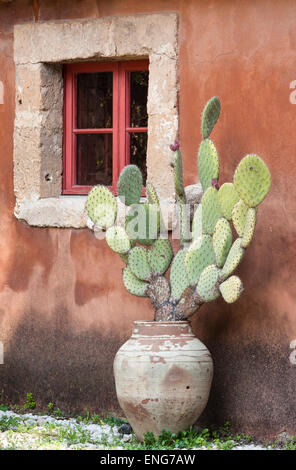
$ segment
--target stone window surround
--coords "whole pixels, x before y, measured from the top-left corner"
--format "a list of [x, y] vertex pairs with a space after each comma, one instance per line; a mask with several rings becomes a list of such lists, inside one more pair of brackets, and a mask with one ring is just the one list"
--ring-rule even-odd
[[30, 23], [16, 25], [14, 29], [14, 58], [16, 74], [16, 110], [14, 132], [14, 187], [16, 199], [15, 216], [33, 226], [42, 226], [83, 228], [88, 225], [85, 209], [86, 196], [61, 196], [62, 184], [63, 92], [62, 64], [72, 62], [111, 60], [125, 60], [149, 58], [148, 121], [147, 165], [148, 179], [153, 182], [162, 200], [172, 201], [174, 190], [169, 143], [173, 141], [178, 133], [178, 111], [177, 107], [178, 87], [178, 18], [176, 13], [168, 12], [92, 19]]

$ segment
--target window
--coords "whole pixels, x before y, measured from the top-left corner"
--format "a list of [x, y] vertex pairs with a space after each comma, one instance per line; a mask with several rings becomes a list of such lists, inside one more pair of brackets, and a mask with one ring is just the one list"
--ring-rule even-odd
[[[14, 26], [15, 99], [14, 144], [13, 156], [14, 166], [15, 216], [31, 226], [85, 228], [88, 223], [87, 215], [84, 209], [87, 190], [80, 192], [74, 178], [67, 181], [69, 191], [67, 193], [64, 168], [65, 156], [64, 112], [65, 64], [72, 67], [83, 59], [83, 67], [88, 64], [95, 65], [95, 61], [105, 60], [104, 65], [123, 63], [122, 57], [134, 58], [132, 64], [149, 57], [148, 134], [146, 162], [148, 177], [157, 189], [160, 199], [173, 200], [172, 194], [174, 190], [173, 173], [170, 166], [171, 154], [168, 143], [174, 141], [178, 132], [178, 53], [179, 49], [178, 14], [166, 11], [162, 13], [126, 15], [108, 17], [54, 21], [47, 21], [18, 24]], [[113, 173], [114, 147], [112, 161], [112, 181], [116, 179]], [[70, 176], [75, 168], [70, 159]], [[132, 162], [140, 156], [133, 151]], [[74, 99], [73, 86], [70, 101]], [[134, 138], [133, 133], [129, 131], [129, 138]], [[143, 136], [137, 127], [139, 138]], [[69, 188], [76, 187], [76, 193]]]
[[148, 77], [148, 60], [119, 62], [81, 63], [65, 65], [64, 141], [63, 194], [87, 194], [92, 186], [99, 184], [106, 185], [115, 192], [119, 175], [124, 166], [130, 163], [135, 164], [141, 169], [144, 183], [147, 177], [146, 163], [148, 118], [147, 113]]

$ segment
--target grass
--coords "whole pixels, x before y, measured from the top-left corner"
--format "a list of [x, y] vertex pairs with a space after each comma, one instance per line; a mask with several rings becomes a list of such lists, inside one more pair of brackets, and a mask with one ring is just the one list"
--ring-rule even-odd
[[0, 431], [3, 432], [10, 430], [17, 430], [19, 426], [20, 422], [20, 419], [13, 417], [2, 417], [0, 420]]
[[296, 450], [296, 443], [295, 438], [291, 438], [290, 441], [285, 443], [284, 445], [284, 449], [287, 450]]
[[[26, 418], [23, 422], [21, 418], [9, 417], [2, 417], [0, 420], [0, 430], [2, 434], [0, 437], [0, 449], [37, 449], [41, 448], [48, 449], [59, 449], [72, 447], [81, 448], [88, 444], [92, 444], [91, 436], [87, 429], [77, 423], [75, 427], [67, 424], [59, 424], [59, 422], [51, 423], [44, 423], [39, 426], [36, 424], [26, 424]], [[106, 439], [103, 435], [102, 444], [106, 443]]]
[[266, 443], [266, 445], [268, 445], [272, 448], [279, 448], [285, 450], [296, 450], [296, 442], [295, 437], [292, 437], [285, 442], [283, 442], [278, 440], [274, 440], [276, 441]]
[[221, 450], [229, 450], [233, 448], [238, 444], [246, 444], [252, 442], [252, 437], [241, 434], [239, 435], [232, 436], [230, 432], [230, 423], [228, 422], [223, 427], [210, 429], [206, 428], [199, 432], [192, 427], [185, 431], [182, 431], [176, 434], [163, 430], [160, 436], [157, 439], [153, 434], [149, 432], [144, 435], [144, 444], [133, 442], [125, 447], [131, 449], [156, 450], [164, 449], [168, 450], [179, 449], [198, 449], [202, 448], [207, 449], [215, 448]]
[[[157, 439], [152, 433], [146, 433], [141, 444], [133, 433], [130, 442], [126, 442], [123, 438], [117, 435], [118, 428], [128, 421], [109, 414], [103, 416], [87, 411], [82, 415], [76, 416], [74, 421], [53, 404], [49, 403], [46, 412], [37, 414], [41, 417], [37, 423], [22, 414], [32, 412], [37, 415], [35, 408], [36, 404], [32, 394], [27, 394], [25, 403], [22, 408], [14, 406], [10, 407], [4, 404], [0, 404], [0, 411], [14, 411], [19, 416], [0, 416], [0, 449], [6, 450], [11, 449], [65, 449], [69, 448], [82, 449], [93, 447], [97, 449], [110, 449], [119, 447], [125, 450], [152, 450], [163, 449], [167, 450], [180, 449], [208, 449], [231, 450], [238, 444], [242, 445], [256, 443], [251, 436], [242, 434], [232, 434], [229, 421], [222, 427], [212, 427], [201, 429], [192, 427], [185, 431], [177, 433], [172, 433], [164, 430]], [[94, 440], [87, 426], [92, 424], [109, 427], [114, 431], [111, 442], [108, 433], [102, 433], [99, 439]], [[287, 450], [296, 450], [296, 440], [292, 437], [291, 440], [285, 443], [274, 442], [266, 443], [264, 447], [281, 448]], [[56, 420], [52, 422], [46, 422], [46, 418], [42, 419], [43, 415], [49, 415]]]
[[26, 400], [24, 405], [23, 405], [25, 409], [27, 409], [31, 410], [35, 409], [36, 405], [36, 403], [32, 393], [27, 393], [26, 396]]

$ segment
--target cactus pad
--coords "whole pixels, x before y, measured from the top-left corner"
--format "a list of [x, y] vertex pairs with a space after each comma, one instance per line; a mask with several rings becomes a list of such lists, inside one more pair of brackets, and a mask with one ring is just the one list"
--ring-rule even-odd
[[183, 172], [182, 165], [182, 159], [180, 150], [179, 149], [174, 153], [173, 166], [174, 170], [174, 174], [175, 190], [178, 196], [184, 196]]
[[154, 204], [158, 206], [159, 206], [159, 200], [157, 194], [157, 193], [153, 184], [149, 182], [147, 182], [146, 185], [146, 193], [149, 204]]
[[219, 297], [220, 293], [218, 287], [219, 286], [218, 282], [220, 270], [214, 265], [210, 265], [205, 268], [202, 272], [199, 279], [197, 287], [197, 292], [200, 297], [206, 302], [212, 301]]
[[243, 286], [241, 281], [240, 278], [234, 275], [222, 283], [219, 287], [224, 300], [228, 303], [232, 303], [235, 302], [243, 291]]
[[208, 138], [219, 117], [220, 113], [220, 101], [218, 97], [212, 97], [207, 103], [204, 108], [203, 111], [201, 121], [201, 126], [202, 138], [204, 139]]
[[221, 271], [220, 278], [221, 280], [225, 280], [236, 268], [240, 262], [244, 254], [244, 250], [241, 246], [241, 244], [242, 238], [237, 238], [233, 244], [229, 252], [225, 263]]
[[122, 171], [118, 180], [117, 189], [119, 198], [125, 205], [129, 206], [133, 204], [138, 204], [140, 200], [142, 190], [143, 182], [141, 171], [139, 169], [136, 165], [127, 165]]
[[220, 208], [218, 201], [218, 192], [215, 188], [211, 187], [207, 189], [202, 198], [201, 205], [202, 203], [202, 229], [203, 233], [212, 235], [214, 231], [215, 226], [219, 218], [223, 217]]
[[153, 274], [162, 274], [166, 272], [170, 264], [173, 257], [173, 252], [170, 241], [167, 239], [160, 239], [162, 238], [156, 240], [152, 247], [147, 253], [147, 258]]
[[191, 241], [190, 226], [190, 206], [185, 203], [185, 198], [181, 196], [177, 196], [178, 203], [177, 206], [179, 224], [180, 238], [180, 242], [181, 246]]
[[203, 191], [207, 191], [207, 188], [211, 187], [211, 182], [213, 178], [218, 180], [219, 174], [219, 158], [217, 150], [214, 144], [210, 139], [206, 139], [201, 142], [198, 153], [198, 172]]
[[151, 277], [151, 270], [149, 264], [148, 265], [147, 251], [144, 247], [136, 246], [130, 250], [128, 257], [128, 265], [135, 276], [139, 279], [148, 281]]
[[248, 207], [241, 198], [235, 205], [233, 209], [232, 216], [233, 224], [239, 236], [242, 237], [244, 232], [245, 223], [246, 215], [248, 211]]
[[117, 253], [122, 254], [124, 254], [128, 252], [131, 247], [131, 244], [128, 236], [126, 232], [123, 227], [117, 226], [112, 226], [107, 230], [106, 235], [106, 241], [108, 245], [111, 249]]
[[171, 297], [173, 301], [179, 300], [182, 294], [185, 290], [190, 284], [186, 273], [184, 261], [187, 250], [184, 248], [179, 250], [174, 259], [171, 268], [170, 273], [171, 293]]
[[159, 206], [152, 204], [145, 203], [143, 204], [138, 204], [132, 205], [130, 210], [126, 218], [125, 225], [127, 233], [130, 239], [138, 243], [145, 245], [150, 245], [157, 239], [160, 227], [160, 217]]
[[117, 213], [117, 203], [115, 198], [111, 192], [105, 186], [99, 185], [93, 188], [89, 193], [87, 198], [86, 207], [88, 215], [92, 221], [100, 227], [106, 229], [114, 225], [116, 219]]
[[223, 215], [227, 220], [231, 220], [232, 218], [232, 212], [235, 205], [239, 200], [240, 199], [238, 194], [237, 193], [233, 183], [224, 183], [220, 188], [218, 192], [218, 199], [219, 205]]
[[207, 266], [215, 263], [215, 255], [211, 237], [208, 235], [204, 235], [198, 239], [194, 242], [192, 244], [188, 250], [185, 257], [185, 266], [188, 278], [190, 285], [194, 285], [197, 283], [202, 271]]
[[125, 287], [128, 292], [134, 295], [141, 297], [145, 297], [149, 284], [137, 278], [133, 273], [129, 266], [128, 266], [123, 269], [122, 274], [123, 272], [123, 282]]
[[255, 227], [256, 223], [256, 209], [252, 208], [249, 208], [246, 215], [245, 220], [245, 225], [242, 240], [241, 245], [243, 248], [247, 248], [251, 242], [253, 237]]
[[268, 193], [271, 185], [271, 178], [269, 170], [263, 160], [254, 154], [250, 154], [242, 159], [235, 171], [233, 180], [237, 192], [243, 201], [250, 207], [256, 207], [261, 203]]
[[194, 214], [192, 224], [192, 241], [194, 242], [196, 240], [201, 236], [202, 236], [202, 204], [199, 204]]
[[216, 263], [218, 267], [222, 267], [224, 264], [232, 244], [232, 232], [231, 227], [228, 221], [224, 218], [220, 218], [217, 222], [214, 230], [213, 239], [213, 245], [215, 253], [216, 259]]

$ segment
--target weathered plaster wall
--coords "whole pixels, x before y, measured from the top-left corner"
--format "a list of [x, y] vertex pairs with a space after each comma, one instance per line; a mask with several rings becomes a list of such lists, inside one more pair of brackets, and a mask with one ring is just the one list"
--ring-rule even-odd
[[45, 406], [52, 400], [62, 409], [117, 409], [112, 376], [112, 362], [116, 349], [129, 336], [133, 320], [153, 318], [148, 301], [132, 297], [123, 290], [121, 278], [122, 262], [87, 230], [49, 229], [32, 228], [16, 220], [13, 214], [14, 205], [12, 164], [14, 105], [13, 24], [21, 22], [90, 17], [172, 10], [179, 12], [180, 28], [180, 126], [186, 185], [196, 182], [196, 151], [200, 141], [200, 114], [205, 101], [214, 94], [220, 97], [222, 104], [222, 115], [213, 136], [219, 150], [223, 164], [221, 180], [229, 180], [238, 161], [248, 152], [258, 153], [269, 165], [273, 180], [271, 192], [261, 207], [254, 241], [238, 271], [244, 281], [245, 291], [238, 303], [228, 305], [219, 300], [203, 308], [194, 320], [195, 331], [212, 352], [215, 365], [214, 381], [209, 403], [202, 421], [224, 423], [228, 420], [238, 429], [265, 437], [275, 435], [284, 429], [296, 434], [295, 399], [296, 367], [289, 362], [290, 342], [296, 338], [295, 291], [295, 215], [296, 194], [294, 181], [295, 165], [295, 128], [296, 106], [289, 102], [289, 84], [295, 77], [296, 35], [295, 31], [296, 5], [292, 0], [263, 0], [259, 2], [220, 0], [173, 0], [169, 2], [162, 0], [63, 1], [41, 0], [16, 0], [0, 6], [0, 78], [5, 88], [5, 102], [0, 107], [0, 200], [1, 212], [0, 235], [0, 339], [4, 342], [5, 364], [0, 366], [0, 381], [1, 401], [21, 402], [27, 392], [32, 392], [38, 402]]

